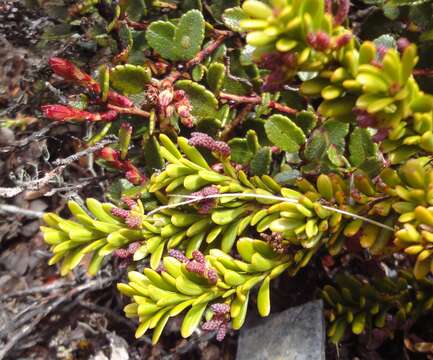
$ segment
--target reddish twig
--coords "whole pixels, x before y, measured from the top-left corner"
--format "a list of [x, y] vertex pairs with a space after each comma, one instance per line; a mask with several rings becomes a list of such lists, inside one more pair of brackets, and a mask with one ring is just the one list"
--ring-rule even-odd
[[[243, 103], [257, 105], [262, 104], [262, 98], [259, 96], [243, 96], [221, 92], [220, 91], [219, 97], [224, 100], [233, 101], [237, 103]], [[278, 111], [289, 114], [293, 115], [299, 112], [297, 110], [292, 108], [286, 105], [271, 100], [269, 103], [269, 107]]]
[[150, 113], [136, 107], [124, 108], [109, 104], [107, 104], [107, 107], [108, 109], [116, 111], [118, 113], [126, 114], [135, 115], [148, 118], [150, 115]]
[[149, 23], [147, 22], [138, 22], [130, 20], [128, 17], [124, 17], [126, 18], [124, 19], [127, 25], [135, 30], [146, 30], [149, 25]]
[[207, 57], [213, 53], [224, 41], [227, 38], [233, 34], [229, 32], [224, 32], [219, 34], [217, 38], [210, 43], [207, 47], [202, 50], [192, 59], [188, 61], [185, 65], [186, 69], [189, 69], [196, 65], [200, 63]]
[[413, 75], [416, 76], [422, 76], [429, 77], [433, 77], [433, 69], [414, 69], [413, 71]]

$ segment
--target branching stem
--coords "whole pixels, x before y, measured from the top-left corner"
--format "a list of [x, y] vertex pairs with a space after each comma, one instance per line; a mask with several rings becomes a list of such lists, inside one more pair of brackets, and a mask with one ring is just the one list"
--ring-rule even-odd
[[[243, 96], [221, 92], [219, 94], [220, 99], [222, 99], [236, 102], [237, 103], [245, 103], [257, 105], [262, 104], [262, 98], [259, 96]], [[292, 115], [298, 113], [298, 110], [272, 100], [271, 99], [268, 106], [273, 109], [278, 111]]]
[[[179, 195], [174, 195], [172, 196], [183, 198], [188, 198], [188, 200], [174, 204], [170, 204], [161, 206], [153, 210], [146, 215], [149, 216], [159, 212], [165, 209], [170, 209], [175, 208], [180, 206], [192, 204], [203, 200], [210, 199], [222, 198], [227, 197], [237, 197], [242, 198], [242, 197], [262, 199], [271, 200], [275, 200], [288, 203], [299, 204], [299, 201], [295, 199], [291, 199], [272, 195], [255, 194], [247, 193], [225, 193], [223, 194], [218, 194], [203, 196]], [[325, 205], [321, 205], [324, 209], [354, 218], [359, 219], [382, 228], [391, 231], [395, 230], [391, 227], [374, 220], [365, 217], [360, 215], [356, 214], [343, 210], [330, 206]]]
[[150, 113], [136, 107], [124, 108], [109, 104], [107, 104], [107, 108], [115, 111], [119, 113], [126, 114], [135, 115], [148, 118], [150, 115]]

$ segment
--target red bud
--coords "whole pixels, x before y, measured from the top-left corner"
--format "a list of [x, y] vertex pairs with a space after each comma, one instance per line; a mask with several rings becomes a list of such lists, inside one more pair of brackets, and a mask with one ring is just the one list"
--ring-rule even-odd
[[128, 161], [124, 163], [124, 167], [126, 171], [125, 176], [128, 181], [135, 185], [139, 185], [143, 183], [146, 179], [143, 175], [141, 175], [138, 169]]
[[81, 70], [71, 62], [65, 59], [54, 57], [49, 59], [49, 63], [54, 73], [60, 76], [66, 80], [74, 82], [86, 87], [98, 93], [100, 92], [100, 86], [90, 75], [86, 73]]
[[337, 49], [341, 48], [348, 44], [352, 38], [352, 34], [349, 33], [345, 33], [337, 38], [335, 43]]
[[53, 105], [45, 105], [41, 107], [45, 117], [54, 120], [59, 121], [78, 120], [76, 121], [90, 120], [94, 120], [95, 114], [68, 106], [57, 104]]
[[53, 105], [45, 105], [41, 107], [45, 117], [53, 120], [60, 121], [67, 121], [71, 120], [80, 121], [113, 121], [117, 116], [117, 112], [112, 110], [102, 113], [92, 113], [71, 107], [65, 105], [55, 104]]
[[173, 95], [173, 90], [170, 88], [168, 88], [160, 92], [159, 97], [159, 104], [161, 108], [165, 108], [166, 107], [172, 102], [174, 94]]
[[329, 35], [326, 33], [322, 31], [318, 31], [317, 33], [308, 33], [307, 37], [307, 41], [309, 45], [313, 48], [318, 51], [326, 51], [330, 46], [331, 41]]
[[110, 90], [108, 93], [107, 101], [111, 104], [117, 106], [121, 107], [126, 108], [132, 107], [134, 105], [133, 102], [126, 97], [114, 91]]
[[99, 155], [102, 159], [107, 161], [110, 162], [118, 161], [119, 157], [119, 152], [110, 147], [104, 147], [104, 148], [100, 150]]
[[102, 113], [98, 114], [100, 115], [100, 119], [101, 121], [105, 121], [109, 122], [114, 121], [117, 117], [118, 113], [117, 112], [113, 110], [109, 110], [109, 111]]
[[411, 44], [409, 40], [407, 38], [403, 37], [402, 37], [398, 39], [397, 44], [398, 49], [402, 54], [406, 48]]

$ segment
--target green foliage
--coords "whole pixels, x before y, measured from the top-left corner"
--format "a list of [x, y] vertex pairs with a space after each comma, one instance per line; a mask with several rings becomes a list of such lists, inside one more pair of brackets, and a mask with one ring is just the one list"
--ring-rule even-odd
[[288, 118], [284, 116], [280, 115], [273, 115], [265, 122], [265, 130], [268, 137], [271, 142], [282, 150], [290, 152], [295, 152], [299, 150], [300, 145], [305, 144], [305, 136], [302, 130]]
[[[70, 63], [59, 70], [58, 58], [53, 67], [57, 74], [85, 91], [71, 109], [61, 105], [48, 105], [43, 115], [58, 121], [95, 121], [96, 134], [88, 143], [93, 145], [128, 120], [134, 127], [122, 125], [117, 143], [101, 151], [99, 164], [128, 178], [114, 182], [107, 194], [111, 204], [87, 198], [86, 208], [70, 201], [71, 220], [52, 213], [45, 214], [42, 232], [53, 253], [51, 265], [61, 261], [60, 270], [63, 276], [92, 254], [88, 272], [94, 274], [110, 254], [132, 258], [128, 284], [120, 283], [117, 289], [132, 300], [125, 308], [125, 315], [138, 318], [137, 338], [153, 328], [153, 342], [157, 342], [169, 318], [185, 313], [180, 334], [188, 338], [217, 303], [230, 307], [223, 320], [238, 330], [245, 320], [249, 299], [255, 297], [260, 316], [269, 315], [271, 280], [283, 273], [294, 276], [315, 259], [339, 255], [391, 268], [399, 277], [361, 277], [327, 271], [325, 275], [336, 285], [325, 285], [320, 294], [329, 306], [329, 335], [332, 342], [340, 342], [349, 327], [354, 335], [387, 326], [385, 318], [394, 316], [401, 322], [417, 319], [432, 308], [433, 238], [433, 95], [416, 71], [417, 64], [428, 64], [432, 6], [425, 1], [363, 1], [384, 10], [373, 13], [385, 22], [379, 33], [362, 25], [359, 39], [352, 33], [343, 0], [337, 9], [326, 10], [324, 0], [234, 1], [185, 1], [179, 9], [165, 3], [164, 16], [156, 3], [127, 1], [102, 23], [108, 34], [98, 34], [98, 45], [117, 49], [115, 67], [99, 66], [97, 81]], [[97, 104], [99, 112], [85, 111], [90, 104]], [[400, 34], [415, 39], [413, 43], [399, 39]], [[403, 262], [410, 270], [399, 271]], [[400, 20], [408, 24], [403, 30]]]
[[[235, 259], [229, 255], [216, 249], [212, 249], [206, 257], [206, 270], [212, 269], [218, 275], [218, 280], [214, 283], [210, 282], [206, 277], [189, 270], [188, 264], [183, 263], [174, 257], [168, 256], [163, 258], [164, 270], [159, 273], [150, 269], [145, 269], [144, 274], [133, 271], [128, 274], [129, 284], [118, 284], [119, 291], [130, 297], [133, 302], [125, 306], [125, 312], [128, 317], [138, 317], [140, 322], [135, 335], [140, 338], [148, 329], [155, 329], [153, 333], [152, 342], [156, 343], [167, 321], [167, 317], [175, 316], [189, 308], [184, 317], [181, 327], [181, 335], [188, 338], [198, 326], [203, 315], [208, 305], [220, 299], [230, 306], [230, 316], [233, 322], [233, 327], [237, 329], [241, 327], [245, 319], [246, 309], [251, 288], [262, 282], [257, 306], [262, 317], [268, 315], [270, 303], [269, 294], [269, 282], [292, 265], [293, 260], [288, 257], [273, 255], [272, 250], [265, 242], [248, 238], [241, 238], [238, 242], [238, 249], [242, 260]], [[189, 263], [199, 263], [194, 260], [189, 260]]]
[[328, 317], [331, 323], [327, 333], [331, 341], [339, 343], [348, 327], [355, 334], [360, 334], [369, 327], [378, 328], [385, 328], [390, 317], [395, 317], [396, 325], [402, 327], [409, 318], [416, 319], [424, 313], [431, 311], [433, 305], [432, 290], [433, 283], [429, 279], [418, 283], [411, 274], [405, 270], [401, 270], [398, 277], [374, 277], [370, 283], [349, 274], [340, 273], [335, 277], [336, 287], [327, 284], [320, 293], [330, 310]]
[[191, 102], [192, 108], [192, 115], [198, 119], [210, 118], [215, 117], [217, 109], [218, 102], [214, 95], [208, 90], [204, 86], [192, 81], [188, 80], [181, 80], [176, 83], [176, 87], [181, 90], [185, 91], [187, 95]]
[[126, 65], [119, 65], [113, 68], [110, 72], [110, 80], [113, 88], [122, 92], [126, 94], [136, 94], [144, 91], [146, 84], [150, 82], [151, 76], [149, 69], [140, 66], [136, 66], [128, 64]]
[[146, 32], [146, 37], [150, 46], [165, 59], [174, 61], [181, 60], [190, 60], [197, 54], [201, 47], [204, 37], [204, 28], [205, 26], [203, 16], [200, 11], [194, 10], [190, 10], [181, 17], [177, 26], [167, 21], [158, 21], [152, 23]]

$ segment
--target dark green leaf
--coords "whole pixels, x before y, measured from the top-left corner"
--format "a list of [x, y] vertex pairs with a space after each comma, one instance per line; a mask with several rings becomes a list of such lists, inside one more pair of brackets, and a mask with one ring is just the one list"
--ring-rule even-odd
[[349, 147], [350, 157], [350, 161], [353, 166], [358, 166], [362, 164], [367, 158], [375, 155], [378, 151], [377, 147], [372, 140], [371, 136], [367, 129], [361, 128], [356, 128], [352, 133], [350, 137]]
[[259, 176], [264, 175], [269, 173], [272, 157], [271, 147], [263, 147], [255, 154], [250, 163], [250, 167], [252, 175], [257, 175]]
[[235, 163], [242, 164], [247, 164], [250, 160], [252, 158], [253, 154], [250, 150], [246, 139], [239, 138], [235, 138], [231, 140], [228, 143], [231, 149], [231, 158]]

